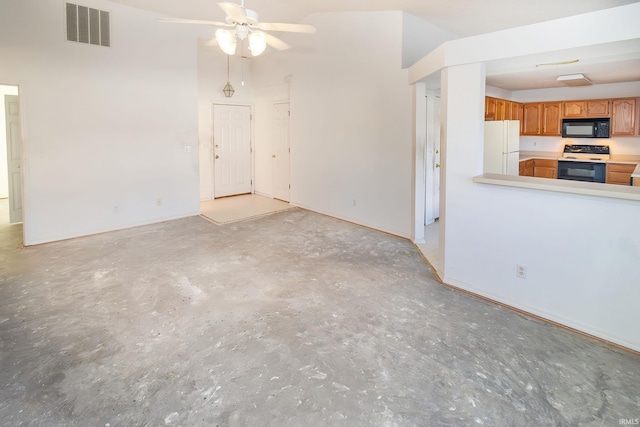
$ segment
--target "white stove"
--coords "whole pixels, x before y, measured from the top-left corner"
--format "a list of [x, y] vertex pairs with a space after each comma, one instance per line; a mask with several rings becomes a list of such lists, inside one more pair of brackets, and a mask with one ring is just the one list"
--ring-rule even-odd
[[610, 151], [609, 146], [603, 145], [565, 145], [562, 157], [558, 159], [557, 179], [561, 179], [601, 183], [606, 183], [606, 163], [610, 156]]
[[609, 146], [603, 145], [565, 145], [562, 156], [562, 160], [586, 161], [601, 162], [609, 160], [611, 156]]

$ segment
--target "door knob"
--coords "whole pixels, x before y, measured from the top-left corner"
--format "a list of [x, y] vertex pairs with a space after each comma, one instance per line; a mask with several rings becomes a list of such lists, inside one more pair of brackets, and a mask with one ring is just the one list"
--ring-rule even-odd
[[439, 168], [440, 166], [439, 162], [438, 164], [437, 162], [435, 165], [436, 168]]
[[215, 159], [218, 159], [219, 157], [219, 155], [215, 155]]
[[276, 158], [276, 155], [274, 154], [272, 154], [272, 158]]

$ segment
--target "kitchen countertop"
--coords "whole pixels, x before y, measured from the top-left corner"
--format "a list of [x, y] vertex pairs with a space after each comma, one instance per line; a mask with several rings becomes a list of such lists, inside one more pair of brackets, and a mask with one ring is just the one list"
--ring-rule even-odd
[[[615, 155], [603, 162], [620, 163], [635, 164], [637, 165], [631, 176], [634, 178], [640, 179], [640, 155]], [[562, 160], [562, 153], [560, 152], [530, 151], [521, 151], [519, 160], [524, 161], [534, 159], [541, 159]]]
[[585, 195], [627, 200], [640, 201], [640, 188], [631, 186], [625, 186], [610, 184], [606, 184], [568, 180], [548, 179], [543, 179], [525, 176], [517, 176], [494, 174], [484, 174], [473, 178], [474, 182], [482, 184], [488, 184], [521, 188]]

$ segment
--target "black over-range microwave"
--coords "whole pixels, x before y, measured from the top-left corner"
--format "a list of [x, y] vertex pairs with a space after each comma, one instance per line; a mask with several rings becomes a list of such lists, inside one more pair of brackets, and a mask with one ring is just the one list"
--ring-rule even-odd
[[586, 119], [563, 119], [562, 124], [562, 138], [609, 138], [610, 134], [610, 118], [588, 118]]

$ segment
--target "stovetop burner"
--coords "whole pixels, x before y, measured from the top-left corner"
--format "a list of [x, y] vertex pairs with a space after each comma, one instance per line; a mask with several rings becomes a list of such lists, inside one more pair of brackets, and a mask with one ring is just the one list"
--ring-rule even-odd
[[604, 160], [609, 159], [610, 157], [610, 148], [606, 145], [570, 145], [566, 144], [564, 148], [563, 153], [563, 158], [572, 159]]

